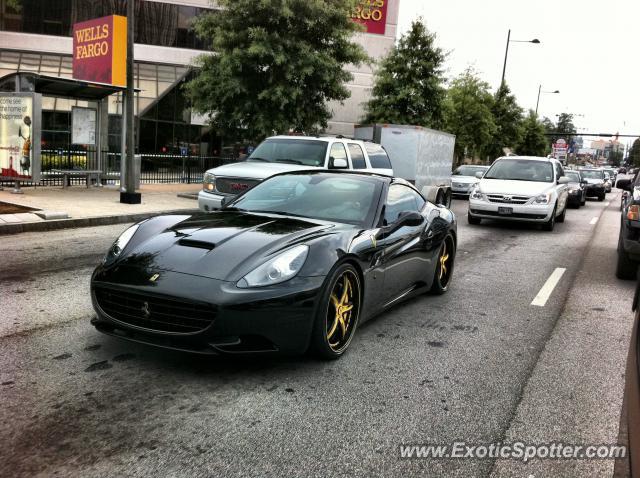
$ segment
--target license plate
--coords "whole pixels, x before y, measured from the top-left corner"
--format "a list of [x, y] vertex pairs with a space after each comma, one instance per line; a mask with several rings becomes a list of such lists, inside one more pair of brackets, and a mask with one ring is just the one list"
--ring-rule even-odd
[[499, 207], [498, 209], [498, 213], [501, 215], [509, 215], [513, 214], [513, 208], [509, 207]]

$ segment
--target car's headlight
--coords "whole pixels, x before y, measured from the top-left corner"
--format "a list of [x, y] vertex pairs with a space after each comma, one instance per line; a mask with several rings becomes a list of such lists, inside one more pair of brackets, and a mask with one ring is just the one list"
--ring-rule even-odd
[[139, 228], [139, 223], [130, 227], [122, 233], [114, 243], [109, 251], [112, 256], [116, 257], [120, 255], [122, 251], [126, 246]]
[[309, 247], [305, 245], [299, 245], [285, 251], [261, 265], [245, 276], [237, 283], [238, 287], [242, 288], [267, 286], [277, 284], [288, 280], [294, 277], [301, 269], [304, 264], [308, 254]]
[[215, 190], [215, 179], [216, 181], [215, 175], [214, 175], [210, 173], [205, 173], [203, 181], [203, 188], [205, 191], [209, 191], [211, 192]]
[[568, 190], [569, 195], [570, 194], [574, 194], [578, 192], [578, 189], [574, 188], [572, 188]]
[[483, 199], [483, 195], [480, 191], [479, 187], [476, 186], [478, 185], [474, 185], [472, 190], [470, 192], [470, 199], [481, 200]]
[[552, 195], [549, 191], [549, 193], [542, 194], [535, 197], [534, 202], [534, 203], [539, 204], [549, 204]]

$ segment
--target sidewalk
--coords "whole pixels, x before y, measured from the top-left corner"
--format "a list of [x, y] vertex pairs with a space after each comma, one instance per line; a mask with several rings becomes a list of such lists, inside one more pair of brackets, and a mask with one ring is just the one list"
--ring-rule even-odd
[[163, 213], [179, 211], [195, 211], [198, 203], [193, 199], [202, 186], [198, 184], [183, 184], [145, 184], [141, 186], [142, 203], [137, 205], [123, 204], [119, 202], [119, 190], [117, 186], [95, 187], [74, 186], [64, 189], [60, 186], [50, 187], [22, 187], [24, 194], [12, 194], [10, 187], [0, 191], [0, 202], [27, 207], [36, 210], [17, 214], [0, 214], [0, 235], [32, 231], [42, 231], [65, 228], [95, 226], [139, 221], [148, 217]]

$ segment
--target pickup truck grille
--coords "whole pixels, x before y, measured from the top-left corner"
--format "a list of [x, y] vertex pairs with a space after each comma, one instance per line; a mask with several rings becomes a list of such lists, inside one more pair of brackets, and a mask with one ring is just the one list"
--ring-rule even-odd
[[248, 179], [240, 178], [222, 178], [218, 177], [216, 180], [216, 187], [217, 191], [225, 194], [229, 194], [238, 195], [250, 189], [256, 185], [261, 181], [259, 180]]
[[521, 205], [526, 203], [530, 198], [525, 196], [515, 196], [507, 195], [491, 194], [487, 195], [489, 201], [495, 203], [514, 204]]

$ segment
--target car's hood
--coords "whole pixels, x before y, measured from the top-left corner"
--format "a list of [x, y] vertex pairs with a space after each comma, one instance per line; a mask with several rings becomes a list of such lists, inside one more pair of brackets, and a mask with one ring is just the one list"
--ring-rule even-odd
[[602, 184], [604, 183], [604, 179], [590, 178], [585, 178], [585, 181], [589, 184]]
[[[336, 227], [334, 224], [304, 219], [229, 211], [219, 211], [211, 213], [195, 215], [140, 242], [119, 261], [119, 265], [127, 267], [143, 268], [151, 274], [158, 271], [166, 270], [228, 281], [238, 280], [245, 274], [266, 260], [273, 253], [301, 241], [309, 240], [328, 233]], [[137, 234], [144, 234], [144, 229], [140, 229]]]
[[471, 184], [479, 182], [480, 180], [479, 178], [472, 176], [451, 175], [451, 181], [457, 183], [467, 184]]
[[485, 194], [506, 194], [532, 196], [542, 194], [555, 187], [555, 183], [543, 182], [507, 180], [486, 179], [482, 179], [479, 184], [480, 186], [480, 191]]
[[276, 174], [293, 171], [315, 169], [310, 166], [285, 163], [276, 163], [257, 161], [243, 161], [222, 166], [206, 171], [216, 176], [227, 177], [249, 178], [262, 180]]

